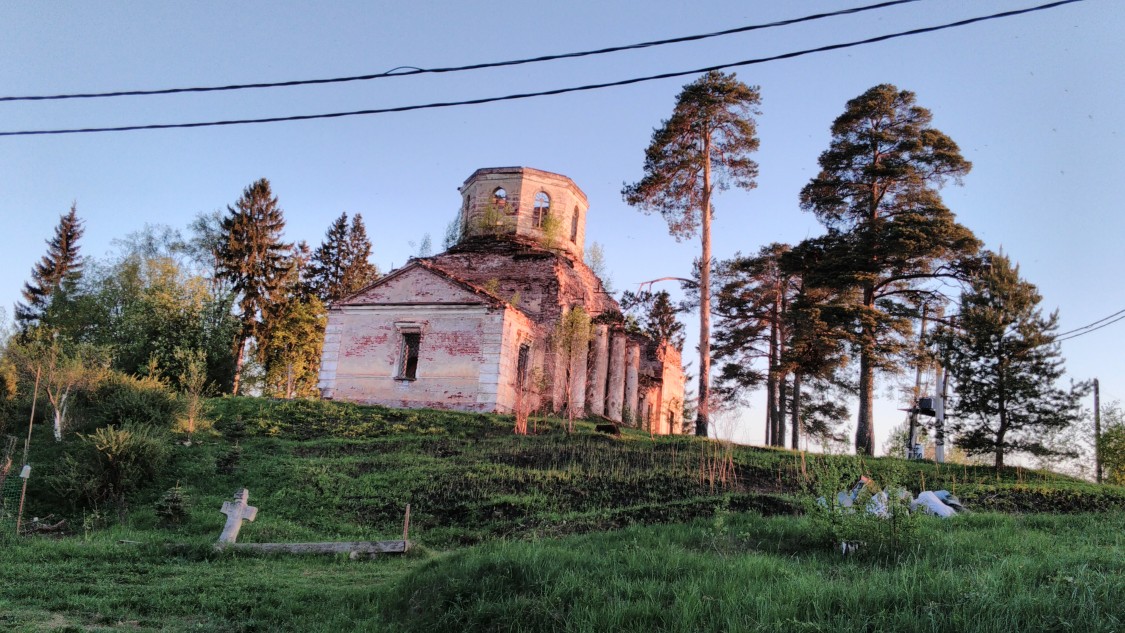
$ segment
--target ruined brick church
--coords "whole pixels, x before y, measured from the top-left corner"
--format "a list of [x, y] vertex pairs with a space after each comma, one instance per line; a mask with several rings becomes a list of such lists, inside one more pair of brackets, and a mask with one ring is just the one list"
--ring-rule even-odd
[[[625, 329], [619, 306], [583, 259], [587, 198], [567, 176], [524, 167], [479, 168], [461, 185], [460, 240], [453, 248], [436, 256], [416, 259], [330, 307], [320, 368], [320, 387], [323, 398], [410, 408], [436, 408], [486, 412], [512, 413], [519, 398], [534, 398], [532, 407], [604, 417], [662, 434], [681, 433], [684, 386], [680, 352], [674, 347]], [[592, 335], [561, 353], [557, 325], [566, 312], [580, 306], [593, 320]]]

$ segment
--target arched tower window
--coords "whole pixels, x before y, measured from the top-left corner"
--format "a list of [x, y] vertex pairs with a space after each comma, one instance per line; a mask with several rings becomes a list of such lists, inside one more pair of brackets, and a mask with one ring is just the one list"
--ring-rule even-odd
[[579, 210], [577, 206], [575, 206], [572, 214], [571, 229], [570, 240], [572, 243], [576, 243], [578, 234], [579, 220]]
[[506, 190], [502, 187], [497, 187], [493, 193], [493, 203], [498, 207], [504, 207], [507, 202], [507, 194]]
[[543, 228], [548, 216], [550, 208], [550, 197], [544, 192], [540, 192], [535, 195], [534, 207], [532, 219], [534, 228]]

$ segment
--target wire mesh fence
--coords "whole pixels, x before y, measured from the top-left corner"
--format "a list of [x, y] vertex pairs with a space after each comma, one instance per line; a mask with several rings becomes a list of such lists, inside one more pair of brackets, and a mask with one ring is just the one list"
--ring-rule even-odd
[[17, 438], [10, 436], [0, 439], [0, 532], [15, 532], [23, 480], [20, 475], [23, 465], [20, 461], [20, 453], [16, 450], [17, 444]]

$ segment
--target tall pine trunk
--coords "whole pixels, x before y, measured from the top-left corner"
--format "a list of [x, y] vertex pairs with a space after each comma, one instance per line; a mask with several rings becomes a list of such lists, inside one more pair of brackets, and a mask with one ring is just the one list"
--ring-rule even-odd
[[704, 175], [701, 218], [701, 235], [702, 247], [700, 277], [700, 340], [699, 397], [696, 424], [696, 436], [708, 436], [710, 385], [709, 377], [710, 369], [710, 313], [711, 301], [710, 297], [711, 249], [711, 159], [710, 155], [711, 141], [709, 129], [703, 131]]
[[873, 401], [875, 354], [874, 350], [875, 340], [874, 326], [868, 322], [874, 309], [874, 289], [867, 285], [864, 289], [863, 302], [864, 307], [863, 316], [865, 322], [861, 325], [859, 394], [859, 399], [855, 445], [857, 454], [873, 456], [875, 448], [873, 421]]
[[776, 439], [775, 446], [781, 447], [785, 446], [786, 433], [787, 391], [787, 374], [779, 372], [778, 381], [778, 394], [776, 424]]
[[794, 372], [793, 387], [793, 392], [791, 402], [791, 447], [794, 451], [799, 449], [800, 429], [800, 414], [802, 379], [801, 372]]
[[775, 446], [785, 447], [786, 427], [787, 377], [788, 373], [782, 370], [782, 359], [784, 355], [786, 336], [782, 317], [785, 307], [781, 280], [779, 276], [775, 281], [775, 294], [772, 312], [773, 326], [776, 332], [777, 343], [776, 348], [775, 367], [778, 396], [776, 403], [775, 428]]
[[872, 418], [874, 371], [874, 361], [872, 352], [866, 343], [861, 350], [860, 359], [859, 400], [856, 435], [856, 453], [874, 456], [874, 432]]
[[777, 345], [776, 328], [771, 323], [768, 353], [767, 384], [767, 414], [765, 443], [769, 446], [776, 445], [776, 436], [777, 422], [776, 424], [778, 391], [776, 367], [776, 353]]

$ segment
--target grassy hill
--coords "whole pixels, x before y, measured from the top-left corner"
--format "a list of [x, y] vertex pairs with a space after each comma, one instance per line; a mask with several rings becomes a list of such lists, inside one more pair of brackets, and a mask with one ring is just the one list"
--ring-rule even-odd
[[[320, 402], [225, 398], [210, 402], [218, 433], [174, 446], [170, 463], [132, 497], [127, 520], [118, 523], [107, 510], [79, 509], [50, 489], [50, 471], [68, 449], [37, 437], [29, 514], [67, 514], [73, 531], [67, 538], [0, 538], [0, 629], [23, 630], [503, 630], [982, 630], [1057, 629], [1121, 630], [1125, 619], [1120, 597], [1125, 594], [1125, 488], [1097, 486], [1042, 472], [848, 457], [803, 456], [789, 451], [727, 446], [690, 437], [654, 438], [628, 429], [620, 439], [597, 433], [585, 422], [569, 435], [558, 420], [539, 420], [534, 436], [512, 436], [510, 417], [430, 411], [408, 411]], [[815, 493], [844, 488], [862, 472], [885, 487], [953, 490], [974, 513], [946, 521], [917, 519], [902, 527], [908, 537], [844, 560], [835, 549], [824, 516], [806, 512]], [[237, 488], [247, 487], [259, 518], [243, 526], [240, 543], [400, 539], [405, 505], [410, 504], [414, 554], [370, 561], [333, 557], [265, 556], [212, 550], [225, 519], [219, 505]], [[161, 527], [152, 503], [177, 482], [192, 504], [183, 524]]]

